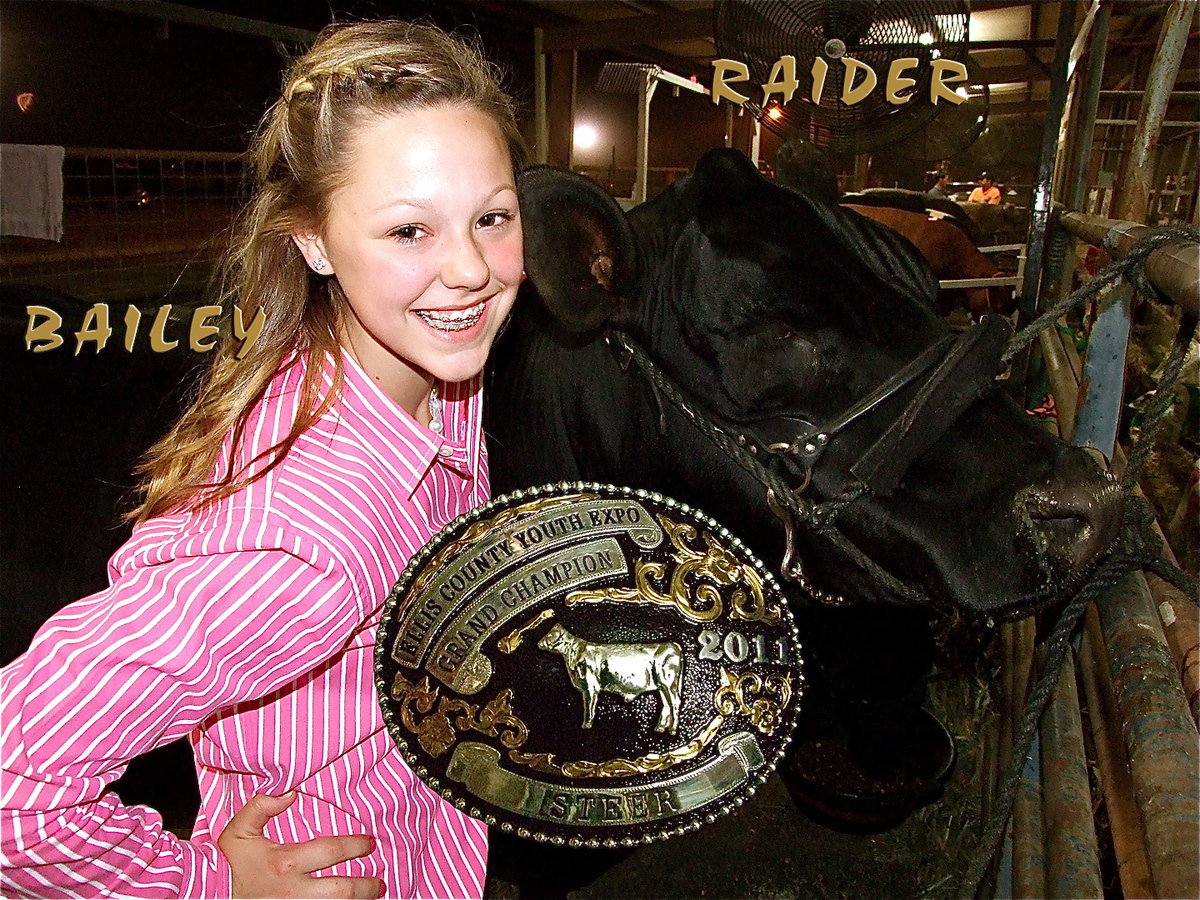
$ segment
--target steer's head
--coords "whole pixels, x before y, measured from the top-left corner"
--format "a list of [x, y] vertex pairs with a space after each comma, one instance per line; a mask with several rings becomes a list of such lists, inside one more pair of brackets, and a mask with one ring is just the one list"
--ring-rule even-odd
[[[532, 169], [520, 179], [528, 269], [541, 297], [561, 326], [585, 338], [615, 327], [631, 334], [698, 408], [733, 433], [753, 435], [762, 447], [786, 444], [805, 422], [832, 422], [948, 333], [932, 310], [937, 285], [924, 262], [890, 230], [762, 179], [745, 157], [733, 151], [713, 151], [702, 159], [691, 176], [626, 215], [600, 188], [580, 177], [548, 169]], [[950, 412], [953, 422], [933, 433], [905, 463], [896, 484], [850, 503], [837, 520], [847, 538], [888, 572], [943, 601], [999, 613], [1035, 603], [1085, 569], [1110, 539], [1116, 518], [1116, 492], [1094, 461], [1051, 437], [999, 391]], [[657, 414], [630, 426], [643, 434], [646, 452], [607, 467], [633, 486], [662, 489], [715, 515], [772, 562], [783, 551], [783, 527], [769, 510], [763, 485], [670, 408], [662, 435], [656, 405], [645, 404]], [[814, 502], [839, 497], [856, 479], [851, 470], [923, 386], [918, 379], [859, 417], [830, 440], [803, 495]], [[827, 538], [801, 529], [798, 549], [816, 586], [863, 599], [881, 599], [887, 589]], [[768, 464], [798, 488], [805, 476], [785, 453]], [[653, 388], [632, 369], [626, 376], [648, 398]]]
[[537, 645], [540, 649], [552, 652], [557, 652], [565, 646], [564, 629], [560, 626], [556, 624], [549, 629], [547, 633], [540, 638]]

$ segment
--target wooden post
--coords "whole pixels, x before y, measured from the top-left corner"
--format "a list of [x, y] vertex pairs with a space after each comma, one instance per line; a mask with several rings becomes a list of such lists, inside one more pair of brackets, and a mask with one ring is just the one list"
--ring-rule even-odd
[[537, 163], [547, 164], [549, 156], [549, 122], [547, 104], [547, 57], [544, 51], [544, 28], [534, 28], [535, 123], [534, 158]]
[[551, 64], [548, 105], [548, 141], [547, 162], [551, 165], [565, 168], [570, 166], [573, 146], [574, 110], [577, 70], [577, 55], [575, 51], [554, 52], [550, 57]]

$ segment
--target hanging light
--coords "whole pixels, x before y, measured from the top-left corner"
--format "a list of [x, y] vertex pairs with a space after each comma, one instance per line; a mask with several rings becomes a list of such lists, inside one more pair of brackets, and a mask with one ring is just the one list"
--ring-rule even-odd
[[593, 126], [585, 124], [578, 124], [574, 130], [574, 144], [581, 149], [588, 149], [596, 145], [598, 137], [597, 131]]

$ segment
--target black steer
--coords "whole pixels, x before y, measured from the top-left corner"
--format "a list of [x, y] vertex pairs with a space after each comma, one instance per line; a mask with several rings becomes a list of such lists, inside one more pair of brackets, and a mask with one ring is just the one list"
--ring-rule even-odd
[[[521, 187], [528, 270], [544, 304], [523, 297], [491, 369], [488, 422], [494, 488], [499, 491], [560, 479], [606, 480], [660, 491], [705, 509], [776, 565], [785, 544], [780, 520], [768, 507], [763, 484], [721, 451], [604, 340], [610, 327], [629, 333], [680, 387], [693, 406], [738, 433], [786, 436], [797, 420], [833, 421], [948, 333], [931, 309], [937, 283], [911, 247], [884, 228], [766, 181], [736, 151], [712, 151], [690, 176], [626, 215], [598, 186], [578, 176], [543, 168], [524, 173]], [[1037, 605], [1089, 564], [1110, 540], [1118, 512], [1112, 483], [1086, 454], [1053, 438], [998, 390], [969, 405], [931, 446], [915, 458], [890, 496], [865, 494], [837, 517], [843, 533], [894, 576], [920, 586], [937, 602], [999, 615]], [[816, 500], [836, 498], [854, 481], [850, 469], [921, 389], [918, 379], [851, 423], [832, 439], [813, 471], [806, 496]], [[887, 586], [822, 536], [803, 529], [798, 536], [805, 569], [819, 588], [859, 601], [895, 601]]]
[[[801, 425], [836, 420], [948, 335], [946, 327], [931, 310], [937, 282], [909, 245], [874, 223], [767, 181], [735, 150], [706, 154], [691, 176], [626, 214], [597, 186], [582, 177], [545, 168], [531, 169], [520, 180], [528, 272], [540, 298], [523, 296], [491, 367], [487, 427], [495, 492], [560, 480], [595, 480], [655, 490], [699, 507], [733, 530], [777, 572], [790, 544], [815, 589], [850, 600], [851, 610], [817, 605], [793, 585], [812, 677], [808, 736], [834, 727], [867, 769], [898, 771], [933, 649], [925, 610], [895, 606], [898, 586], [943, 608], [960, 607], [999, 618], [1046, 604], [1094, 561], [1112, 536], [1119, 515], [1112, 483], [1086, 454], [1051, 437], [1002, 392], [973, 390], [928, 437], [908, 447], [905, 427], [894, 429], [893, 457], [904, 457], [890, 484], [861, 493], [835, 519], [844, 541], [802, 526], [791, 543], [760, 479], [704, 433], [605, 337], [618, 329], [643, 348], [695, 411], [733, 435], [747, 435], [770, 470], [798, 487], [807, 477], [786, 447]], [[818, 503], [845, 495], [858, 481], [851, 469], [897, 419], [912, 412], [914, 430], [930, 430], [930, 407], [909, 407], [935, 375], [925, 370], [831, 437], [802, 496]], [[981, 383], [996, 374], [998, 354], [991, 359]], [[874, 564], [865, 564], [846, 547], [855, 546]]]

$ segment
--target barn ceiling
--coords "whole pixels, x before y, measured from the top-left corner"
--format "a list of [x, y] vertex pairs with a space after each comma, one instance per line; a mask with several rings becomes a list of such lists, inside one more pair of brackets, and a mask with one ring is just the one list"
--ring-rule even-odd
[[[713, 37], [713, 3], [709, 0], [289, 0], [285, 3], [267, 0], [81, 0], [85, 3], [162, 19], [260, 35], [286, 42], [305, 42], [333, 15], [419, 15], [422, 10], [438, 10], [478, 21], [489, 20], [510, 29], [541, 29], [546, 53], [577, 51], [651, 63], [671, 73], [709, 84], [717, 54]], [[970, 52], [990, 87], [992, 116], [1017, 115], [1036, 116], [1045, 111], [1060, 11], [1067, 3], [1048, 0], [1021, 3], [1010, 0], [975, 0], [970, 3]], [[1106, 88], [1141, 88], [1168, 4], [1159, 0], [1105, 0], [1112, 6], [1104, 75]], [[1197, 54], [1193, 45], [1176, 82], [1176, 90], [1200, 88]], [[1075, 4], [1074, 36], [1089, 26], [1099, 0], [1069, 0]]]
[[[712, 34], [712, 3], [707, 0], [479, 0], [471, 5], [478, 9], [544, 29], [546, 51], [610, 49], [688, 77], [695, 76], [706, 84], [712, 75], [711, 63], [717, 56]], [[994, 114], [1012, 113], [1035, 114], [1043, 109], [1048, 90], [1061, 2], [1022, 2], [972, 1], [969, 30], [972, 59], [979, 64], [990, 87]], [[1114, 3], [1109, 28], [1109, 57], [1105, 69], [1111, 81], [1137, 65], [1136, 56], [1152, 52], [1166, 3], [1124, 0]], [[1075, 34], [1088, 22], [1093, 3], [1080, 2], [1077, 7]], [[1178, 87], [1198, 81], [1195, 68], [1180, 73]]]

